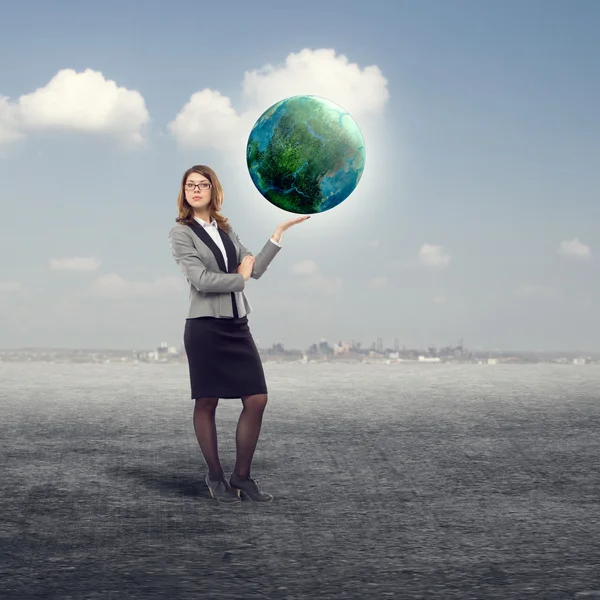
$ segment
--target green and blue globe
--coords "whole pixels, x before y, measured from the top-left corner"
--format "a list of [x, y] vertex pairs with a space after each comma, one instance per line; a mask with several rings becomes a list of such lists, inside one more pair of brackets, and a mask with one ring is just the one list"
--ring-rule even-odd
[[246, 156], [249, 173], [256, 188], [273, 205], [292, 213], [309, 214], [324, 212], [338, 206], [352, 193], [361, 179], [365, 162], [365, 150], [363, 137], [359, 128], [348, 112], [338, 105], [326, 99], [309, 95], [301, 95], [281, 100], [264, 112], [255, 124], [248, 139]]

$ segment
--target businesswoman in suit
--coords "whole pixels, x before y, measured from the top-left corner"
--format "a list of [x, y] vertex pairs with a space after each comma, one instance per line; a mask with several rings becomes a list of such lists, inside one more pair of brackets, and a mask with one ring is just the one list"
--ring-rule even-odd
[[[251, 462], [256, 448], [268, 395], [262, 364], [248, 325], [248, 315], [252, 310], [243, 290], [249, 278], [259, 279], [281, 248], [281, 236], [288, 228], [309, 218], [305, 216], [282, 222], [256, 258], [244, 246], [226, 218], [220, 212], [225, 197], [218, 177], [212, 169], [202, 164], [187, 169], [183, 177], [177, 203], [178, 211], [177, 224], [169, 231], [169, 241], [173, 258], [190, 284], [190, 304], [184, 331], [184, 343], [189, 365], [191, 396], [195, 401], [194, 414], [194, 429], [208, 469], [205, 480], [212, 497], [222, 502], [238, 503], [242, 496], [254, 501], [269, 502], [274, 496], [261, 490], [256, 480], [250, 477]], [[225, 478], [218, 454], [215, 414], [219, 398], [241, 398], [243, 407], [236, 430], [236, 463], [229, 481]]]

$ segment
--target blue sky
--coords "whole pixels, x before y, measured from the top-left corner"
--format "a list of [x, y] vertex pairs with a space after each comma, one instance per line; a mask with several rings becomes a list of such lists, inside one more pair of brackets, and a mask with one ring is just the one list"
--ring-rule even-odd
[[368, 346], [379, 336], [391, 347], [395, 337], [408, 347], [454, 344], [462, 337], [469, 348], [600, 351], [598, 254], [600, 250], [600, 44], [600, 3], [581, 0], [577, 2], [368, 2], [350, 9], [343, 2], [240, 2], [203, 6], [190, 2], [29, 3], [10, 7], [0, 29], [0, 347], [30, 346], [152, 348], [162, 339], [180, 347], [187, 302], [186, 284], [171, 257], [166, 236], [175, 216], [175, 200], [181, 172], [194, 163], [212, 164], [223, 181], [226, 197], [223, 210], [246, 245], [257, 253], [279, 223], [291, 216], [262, 200], [245, 171], [243, 147], [254, 119], [277, 99], [298, 93], [323, 95], [347, 108], [364, 131], [368, 161], [359, 187], [342, 205], [285, 232], [282, 250], [261, 280], [249, 282], [246, 291], [252, 305], [251, 328], [261, 347], [283, 340], [287, 347], [305, 347], [324, 336], [331, 342], [355, 339]]

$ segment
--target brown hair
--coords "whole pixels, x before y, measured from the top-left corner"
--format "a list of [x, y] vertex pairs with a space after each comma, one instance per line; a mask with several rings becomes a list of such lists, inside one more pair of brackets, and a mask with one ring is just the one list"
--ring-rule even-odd
[[222, 206], [224, 198], [223, 190], [220, 182], [216, 174], [210, 167], [203, 165], [195, 165], [187, 170], [184, 174], [181, 183], [177, 201], [178, 215], [176, 222], [186, 225], [194, 222], [194, 214], [193, 209], [187, 201], [185, 197], [185, 184], [188, 178], [191, 173], [197, 173], [207, 178], [212, 185], [211, 192], [211, 201], [209, 205], [209, 212], [211, 221], [216, 220], [217, 226], [225, 232], [229, 231], [230, 227], [228, 219], [219, 212]]

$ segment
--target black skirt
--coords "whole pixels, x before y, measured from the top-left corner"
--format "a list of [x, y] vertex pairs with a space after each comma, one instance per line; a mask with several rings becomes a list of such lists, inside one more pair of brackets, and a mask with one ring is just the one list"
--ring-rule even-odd
[[225, 318], [203, 317], [187, 319], [184, 332], [184, 345], [188, 361], [192, 399], [208, 397], [224, 398], [240, 398], [244, 396], [258, 394], [267, 394], [267, 386], [261, 360], [249, 328], [247, 316], [240, 318]]

